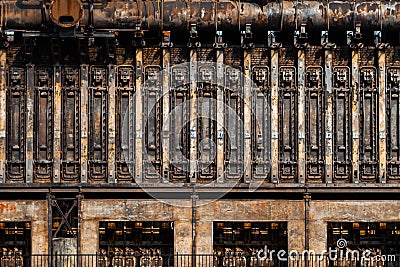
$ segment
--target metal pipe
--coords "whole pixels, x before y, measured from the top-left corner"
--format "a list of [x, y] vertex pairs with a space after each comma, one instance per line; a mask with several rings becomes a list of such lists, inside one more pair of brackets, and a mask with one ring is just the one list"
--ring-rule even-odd
[[91, 22], [89, 18], [93, 15], [93, 25], [94, 29], [117, 30], [131, 30], [135, 29], [136, 24], [140, 24], [143, 30], [159, 32], [164, 31], [189, 30], [191, 24], [196, 22], [198, 30], [221, 30], [238, 31], [244, 28], [246, 24], [251, 24], [254, 31], [283, 31], [296, 29], [303, 23], [307, 23], [307, 31], [334, 30], [353, 30], [356, 22], [361, 23], [361, 28], [367, 30], [374, 30], [391, 31], [400, 29], [400, 20], [398, 16], [400, 12], [400, 2], [394, 1], [363, 1], [359, 0], [347, 1], [328, 1], [324, 2], [312, 0], [298, 1], [270, 1], [208, 0], [182, 1], [175, 0], [141, 1], [115, 0], [93, 3], [93, 10], [88, 2], [82, 3], [83, 11], [81, 18], [78, 9], [72, 14], [63, 14], [58, 17], [71, 17], [72, 23], [62, 23], [54, 17], [54, 12], [47, 10], [42, 18], [42, 7], [37, 0], [7, 0], [1, 2], [1, 25], [3, 29], [18, 30], [41, 30], [43, 25], [50, 27], [57, 25], [64, 27], [71, 26], [88, 26]]

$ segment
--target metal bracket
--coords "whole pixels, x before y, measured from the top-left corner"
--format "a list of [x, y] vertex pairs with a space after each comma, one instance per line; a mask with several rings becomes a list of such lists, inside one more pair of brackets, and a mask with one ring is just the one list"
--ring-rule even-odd
[[222, 33], [222, 31], [218, 31], [216, 32], [215, 41], [213, 45], [214, 48], [223, 48], [227, 47], [227, 44], [223, 42]]
[[135, 46], [141, 46], [139, 47], [145, 46], [144, 33], [142, 29], [141, 24], [137, 23], [135, 26], [134, 35], [134, 39], [132, 44]]
[[298, 49], [303, 49], [308, 47], [310, 45], [307, 43], [308, 37], [308, 35], [306, 31], [306, 24], [304, 23], [302, 23], [300, 27], [300, 31], [298, 30], [297, 29], [294, 33], [294, 46]]
[[161, 43], [161, 47], [165, 48], [170, 47], [174, 46], [173, 45], [171, 41], [171, 32], [169, 31], [163, 31], [162, 41]]
[[364, 45], [362, 42], [361, 25], [362, 24], [358, 22], [355, 27], [355, 31], [347, 31], [347, 46], [348, 44], [350, 48], [354, 49], [358, 48], [362, 48]]
[[276, 49], [282, 47], [282, 43], [278, 42], [276, 42], [276, 32], [274, 31], [268, 31], [268, 47], [272, 49]]
[[190, 33], [189, 40], [189, 41], [187, 45], [189, 47], [201, 47], [201, 43], [198, 41], [199, 37], [198, 36], [197, 25], [196, 23], [192, 23], [190, 24], [190, 28], [189, 35]]
[[380, 31], [374, 31], [374, 40], [375, 46], [378, 50], [382, 50], [388, 48], [390, 45], [387, 43], [382, 43], [382, 32]]
[[321, 46], [326, 49], [332, 49], [336, 48], [336, 44], [334, 43], [329, 42], [328, 33], [328, 31], [322, 31], [321, 34]]
[[245, 26], [245, 30], [243, 31], [241, 31], [241, 46], [242, 48], [247, 49], [254, 47], [254, 44], [252, 43], [253, 35], [252, 31], [251, 24], [246, 24]]

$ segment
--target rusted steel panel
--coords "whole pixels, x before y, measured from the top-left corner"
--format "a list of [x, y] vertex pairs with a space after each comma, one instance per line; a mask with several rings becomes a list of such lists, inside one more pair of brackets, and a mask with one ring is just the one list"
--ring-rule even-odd
[[162, 130], [162, 174], [163, 180], [165, 183], [169, 182], [170, 172], [169, 173], [170, 157], [170, 141], [169, 139], [171, 135], [169, 123], [167, 121], [170, 114], [170, 92], [169, 94], [170, 86], [170, 77], [171, 79], [170, 70], [170, 47], [166, 47], [162, 49], [162, 64], [163, 68], [162, 87], [162, 123], [163, 121]]
[[[218, 183], [224, 182], [225, 174], [228, 171], [236, 171], [230, 169], [230, 166], [226, 166], [225, 164], [227, 148], [228, 144], [232, 137], [228, 136], [225, 118], [227, 114], [228, 116], [225, 106], [225, 98], [226, 100], [224, 84], [225, 70], [223, 64], [224, 60], [224, 56], [223, 49], [219, 48], [216, 51], [216, 91], [216, 97], [217, 101], [216, 106], [216, 127], [217, 137], [215, 145], [216, 147], [216, 154], [215, 158], [216, 164], [216, 178]], [[234, 161], [234, 159], [231, 160]]]
[[190, 114], [189, 113], [190, 118], [190, 177], [189, 178], [191, 183], [196, 183], [198, 178], [198, 168], [199, 168], [197, 160], [198, 158], [197, 154], [198, 142], [197, 143], [198, 137], [197, 131], [198, 125], [198, 120], [193, 118], [197, 118], [197, 111], [198, 107], [197, 98], [197, 72], [198, 74], [197, 65], [198, 49], [191, 49], [189, 53], [190, 53], [190, 73], [189, 71], [190, 77], [189, 79], [190, 87]]
[[346, 66], [335, 66], [333, 69], [333, 98], [334, 96], [333, 105], [334, 118], [333, 121], [334, 145], [333, 153], [334, 161], [334, 182], [349, 182], [351, 177], [351, 172], [352, 166], [351, 167], [352, 157], [351, 159], [352, 152], [351, 145], [352, 141], [351, 130], [351, 109], [352, 111], [351, 103], [352, 93], [350, 85], [350, 68]]
[[115, 137], [116, 123], [115, 119], [116, 115], [115, 113], [116, 109], [116, 65], [108, 65], [108, 83], [107, 87], [108, 93], [108, 126], [107, 124], [108, 137], [107, 135], [108, 141], [107, 159], [108, 167], [108, 183], [116, 183], [115, 172]]
[[[252, 111], [251, 102], [252, 94], [251, 89], [252, 91], [252, 84], [251, 77], [252, 73], [251, 66], [251, 50], [249, 49], [243, 51], [243, 57], [244, 79], [243, 83], [244, 89], [243, 95], [244, 105], [243, 110], [243, 114], [244, 134], [248, 133], [247, 134], [251, 136], [252, 128], [252, 121], [251, 117]], [[249, 164], [252, 160], [252, 147], [251, 138], [245, 136], [244, 143], [244, 154], [243, 156], [244, 164]], [[252, 175], [251, 176], [252, 170], [247, 167], [244, 171], [244, 180], [247, 184], [250, 182]]]
[[25, 168], [26, 156], [25, 152], [26, 142], [26, 87], [27, 83], [26, 78], [26, 69], [23, 67], [12, 66], [8, 69], [7, 82], [7, 158], [6, 181], [11, 183], [14, 182], [25, 182]]
[[6, 170], [5, 166], [7, 157], [6, 156], [7, 147], [6, 146], [7, 118], [7, 71], [6, 66], [7, 68], [7, 63], [6, 50], [1, 48], [0, 53], [0, 183], [4, 183], [6, 176]]
[[148, 180], [159, 181], [162, 164], [162, 142], [161, 138], [162, 122], [162, 105], [161, 101], [162, 89], [162, 75], [160, 66], [151, 65], [147, 65], [144, 70], [145, 80], [144, 88], [143, 114], [145, 117], [145, 121], [144, 125], [145, 129], [143, 139], [144, 137], [144, 146], [145, 152], [143, 161], [144, 163], [144, 178]]
[[325, 103], [325, 92], [324, 75], [322, 65], [324, 58], [322, 49], [314, 46], [306, 49], [306, 56], [305, 91], [306, 96], [305, 97], [305, 115], [306, 123], [305, 121], [306, 157], [306, 176], [307, 182], [313, 183], [318, 182], [323, 182], [325, 175]]
[[74, 182], [76, 183], [80, 181], [80, 176], [81, 172], [80, 165], [81, 146], [80, 141], [81, 134], [80, 101], [80, 73], [79, 68], [72, 66], [66, 66], [62, 68], [62, 77], [61, 81], [62, 87], [62, 94], [61, 98], [62, 106], [62, 113], [61, 130], [62, 134], [61, 145], [61, 182]]
[[170, 178], [172, 182], [188, 182], [189, 173], [190, 143], [189, 115], [190, 109], [189, 95], [190, 91], [189, 76], [189, 65], [183, 65], [173, 66], [171, 72], [171, 86], [169, 94], [170, 108], [170, 130], [171, 134], [170, 139], [170, 164], [169, 168], [171, 172]]
[[360, 125], [359, 120], [360, 107], [359, 100], [359, 90], [360, 74], [359, 76], [360, 67], [359, 63], [360, 53], [359, 48], [352, 50], [351, 60], [351, 79], [352, 97], [352, 101], [351, 105], [352, 109], [351, 111], [352, 117], [352, 126], [351, 130], [352, 134], [352, 182], [357, 183], [359, 182], [359, 144], [360, 134], [359, 129]]
[[35, 88], [34, 109], [35, 109], [34, 118], [34, 182], [49, 182], [52, 180], [53, 172], [53, 163], [52, 165], [53, 156], [54, 134], [53, 130], [54, 126], [54, 117], [53, 119], [54, 111], [53, 107], [54, 101], [53, 82], [53, 69], [50, 67], [35, 67]]
[[[216, 168], [217, 168], [215, 160], [217, 151], [216, 152], [217, 136], [217, 107], [216, 103], [217, 95], [217, 90], [216, 86], [217, 82], [217, 72], [215, 65], [206, 63], [199, 63], [197, 67], [197, 88], [198, 92], [197, 107], [197, 113], [196, 118], [198, 122], [197, 133], [197, 153], [199, 176], [197, 181], [201, 183], [205, 183], [213, 181], [216, 177]], [[208, 57], [212, 54], [211, 51], [203, 50], [204, 54], [197, 54], [201, 62], [207, 59], [204, 56]]]
[[382, 183], [386, 183], [386, 169], [387, 161], [386, 163], [387, 155], [386, 148], [387, 150], [386, 138], [387, 124], [386, 113], [386, 51], [382, 49], [377, 51], [378, 57], [378, 92], [378, 106], [377, 110], [378, 114], [377, 131], [379, 136], [378, 143], [378, 158], [377, 156], [378, 164], [378, 182]]
[[135, 173], [135, 130], [136, 114], [134, 98], [135, 88], [135, 74], [133, 66], [118, 66], [117, 72], [116, 111], [116, 150], [115, 154], [116, 166], [116, 178], [118, 183], [133, 182], [133, 178]]
[[360, 181], [365, 182], [376, 182], [379, 174], [378, 157], [378, 137], [379, 132], [378, 128], [378, 75], [377, 70], [375, 67], [375, 54], [373, 50], [369, 49], [368, 51], [362, 50], [360, 58], [360, 87], [359, 92], [360, 114], [360, 137], [359, 141], [360, 145], [360, 149], [359, 153], [360, 157]]
[[333, 148], [332, 153], [333, 161], [333, 182], [338, 183], [351, 181], [352, 173], [352, 150], [351, 146], [352, 142], [352, 116], [352, 100], [351, 77], [351, 71], [350, 67], [351, 54], [346, 46], [332, 50], [332, 76], [328, 79], [331, 79], [333, 90], [332, 95], [333, 123], [333, 130], [332, 134], [333, 140]]
[[26, 182], [31, 184], [34, 180], [33, 179], [34, 172], [33, 174], [34, 149], [34, 123], [35, 93], [35, 69], [34, 65], [30, 64], [27, 67], [26, 78], [27, 76], [27, 83], [26, 106], [26, 145], [25, 149], [26, 157]]
[[292, 66], [280, 66], [279, 69], [279, 163], [280, 175], [279, 180], [282, 182], [293, 182], [297, 181], [298, 168], [297, 163], [298, 156], [297, 151], [298, 144], [297, 143], [298, 138], [297, 131], [297, 119], [298, 109], [297, 104], [298, 98], [296, 69]]
[[333, 105], [332, 101], [333, 99], [332, 82], [331, 76], [332, 78], [332, 49], [326, 48], [324, 52], [324, 58], [325, 56], [324, 65], [324, 79], [326, 88], [325, 95], [325, 128], [323, 129], [323, 133], [325, 136], [325, 172], [326, 170], [325, 181], [327, 183], [332, 183], [333, 179], [333, 165], [334, 167], [333, 158]]
[[108, 158], [108, 103], [108, 71], [106, 67], [94, 66], [90, 66], [89, 91], [89, 131], [88, 154], [88, 164], [89, 169], [88, 178], [91, 182], [107, 182], [108, 172], [107, 160]]
[[305, 49], [299, 49], [297, 53], [298, 54], [297, 61], [297, 73], [298, 103], [298, 107], [297, 127], [294, 132], [298, 137], [298, 145], [297, 149], [298, 157], [298, 183], [304, 183], [306, 179], [306, 144], [305, 140], [306, 120], [305, 122], [306, 102], [305, 90], [306, 82], [305, 78], [306, 66], [306, 53]]
[[136, 183], [141, 183], [143, 180], [143, 176], [142, 172], [143, 168], [143, 144], [144, 146], [143, 137], [143, 133], [144, 129], [143, 124], [144, 120], [143, 111], [143, 91], [142, 87], [143, 75], [143, 48], [137, 47], [135, 53], [135, 71], [136, 69], [135, 78], [135, 88], [136, 92], [135, 96], [136, 112], [136, 125], [135, 148], [136, 153], [135, 156], [135, 179]]
[[243, 86], [243, 77], [240, 69], [229, 67], [225, 67], [224, 92], [225, 96], [224, 99], [225, 103], [224, 110], [224, 139], [225, 151], [224, 160], [225, 180], [232, 180], [237, 182], [241, 181], [242, 176], [244, 172], [244, 139], [247, 137], [244, 131], [244, 119], [243, 115], [244, 109]]
[[88, 183], [88, 141], [89, 123], [88, 125], [89, 111], [88, 107], [89, 101], [89, 95], [88, 91], [89, 81], [89, 65], [81, 65], [80, 74], [80, 98], [81, 96], [80, 103], [80, 121], [81, 125], [80, 144], [80, 165], [81, 183]]
[[400, 153], [399, 149], [400, 143], [400, 135], [399, 131], [400, 123], [400, 81], [399, 77], [400, 73], [400, 69], [397, 67], [389, 67], [386, 72], [387, 81], [386, 88], [386, 112], [387, 116], [386, 121], [386, 142], [387, 156], [386, 176], [387, 182], [392, 183], [396, 183], [400, 182]]
[[279, 182], [279, 59], [280, 49], [271, 49], [271, 102], [271, 148], [271, 174], [272, 182]]
[[271, 145], [270, 130], [271, 132], [270, 123], [270, 84], [269, 67], [267, 66], [254, 65], [253, 59], [252, 75], [252, 79], [254, 83], [254, 91], [252, 97], [253, 120], [252, 130], [253, 134], [252, 135], [253, 166], [252, 177], [253, 179], [270, 180], [270, 149]]
[[62, 114], [62, 75], [61, 71], [62, 69], [58, 64], [54, 68], [54, 100], [53, 98], [54, 104], [53, 108], [54, 116], [54, 127], [53, 125], [54, 133], [54, 143], [53, 147], [54, 151], [53, 150], [54, 157], [53, 162], [53, 172], [54, 174], [52, 179], [53, 183], [60, 183], [60, 178], [61, 156], [62, 151], [61, 148], [61, 132], [62, 118], [61, 120]]

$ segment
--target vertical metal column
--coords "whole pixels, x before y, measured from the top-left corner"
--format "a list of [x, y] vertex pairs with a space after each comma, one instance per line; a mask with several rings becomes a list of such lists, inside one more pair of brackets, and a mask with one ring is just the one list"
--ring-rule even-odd
[[332, 67], [332, 50], [328, 47], [325, 51], [324, 74], [325, 72], [325, 106], [326, 104], [325, 111], [325, 168], [326, 174], [325, 183], [332, 183], [333, 179], [333, 118], [332, 89], [332, 74], [333, 76]]
[[114, 65], [109, 65], [108, 70], [109, 68], [108, 93], [109, 97], [108, 128], [109, 133], [108, 136], [108, 183], [116, 183], [115, 170], [115, 132], [116, 122], [115, 118], [116, 96], [116, 71]]
[[217, 76], [217, 145], [217, 152], [216, 156], [217, 166], [217, 182], [221, 184], [224, 180], [224, 156], [225, 152], [224, 139], [224, 115], [225, 111], [224, 106], [225, 101], [224, 100], [224, 87], [223, 89], [224, 81], [224, 56], [223, 49], [219, 48], [216, 50]]
[[190, 49], [190, 116], [189, 114], [190, 122], [190, 183], [194, 184], [197, 180], [197, 97], [196, 93], [197, 89], [197, 52], [196, 48]]
[[387, 154], [386, 149], [387, 148], [386, 143], [386, 132], [387, 128], [386, 121], [386, 55], [384, 49], [378, 49], [378, 91], [379, 89], [378, 98], [379, 103], [378, 105], [379, 119], [378, 117], [379, 133], [379, 182], [386, 183], [386, 158]]
[[89, 70], [88, 65], [82, 65], [81, 68], [81, 106], [80, 110], [81, 114], [81, 183], [87, 183], [88, 167], [87, 163], [88, 161], [88, 76]]
[[170, 172], [169, 168], [170, 160], [170, 137], [171, 133], [170, 128], [170, 123], [167, 123], [168, 117], [170, 114], [170, 47], [163, 47], [162, 52], [162, 80], [163, 78], [162, 86], [163, 112], [162, 117], [163, 115], [163, 119], [162, 144], [162, 150], [163, 148], [162, 157], [162, 168], [163, 178], [164, 182], [169, 182]]
[[60, 174], [61, 154], [61, 117], [62, 109], [61, 76], [62, 76], [61, 72], [61, 68], [58, 64], [54, 70], [54, 75], [55, 79], [54, 84], [54, 138], [54, 145], [53, 147], [54, 151], [53, 155], [54, 159], [53, 158], [54, 166], [54, 172], [53, 183], [60, 183], [60, 179], [61, 173]]
[[353, 91], [352, 108], [352, 130], [353, 134], [352, 139], [352, 165], [353, 163], [352, 170], [353, 170], [352, 181], [357, 184], [359, 180], [359, 103], [358, 99], [359, 93], [358, 95], [359, 81], [360, 81], [359, 76], [359, 57], [360, 53], [358, 48], [354, 48], [352, 52], [352, 82], [351, 86]]
[[251, 49], [249, 48], [243, 51], [244, 59], [244, 63], [243, 63], [245, 79], [244, 84], [244, 93], [243, 91], [244, 99], [244, 109], [243, 113], [244, 133], [244, 162], [245, 166], [244, 175], [244, 179], [245, 183], [250, 183], [251, 178], [252, 174], [252, 160], [251, 141], [252, 123], [251, 118], [252, 100], [251, 98], [253, 89], [252, 86], [252, 81], [251, 76], [252, 72], [251, 59]]
[[136, 74], [135, 78], [136, 80], [135, 84], [136, 88], [135, 100], [136, 104], [136, 147], [136, 164], [135, 168], [136, 172], [136, 183], [141, 183], [143, 178], [142, 168], [143, 148], [142, 134], [143, 132], [143, 111], [142, 104], [143, 100], [142, 95], [142, 77], [143, 69], [142, 71], [143, 65], [143, 49], [140, 47], [136, 47]]
[[279, 178], [279, 91], [278, 93], [279, 87], [279, 48], [271, 49], [271, 69], [270, 67], [271, 75], [271, 175], [273, 183], [277, 183]]
[[34, 65], [30, 64], [27, 67], [27, 106], [26, 113], [27, 111], [26, 120], [26, 129], [27, 133], [26, 140], [26, 183], [33, 183], [33, 132], [34, 120], [33, 116], [34, 110], [34, 74], [35, 76], [34, 69]]
[[298, 183], [305, 183], [305, 49], [299, 49], [298, 52], [298, 111]]
[[7, 65], [6, 56], [6, 49], [1, 49], [0, 52], [0, 183], [5, 183], [5, 179], [6, 147], [6, 105], [7, 107], [6, 98], [6, 91], [7, 93], [6, 86], [6, 63]]

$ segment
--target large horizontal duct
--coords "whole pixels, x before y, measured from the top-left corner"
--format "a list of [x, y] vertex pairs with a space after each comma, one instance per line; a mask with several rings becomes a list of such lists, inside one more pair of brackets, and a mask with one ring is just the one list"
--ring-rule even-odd
[[400, 29], [400, 2], [392, 1], [273, 1], [240, 1], [222, 0], [180, 1], [170, 0], [148, 1], [115, 0], [90, 2], [86, 0], [80, 3], [83, 10], [83, 16], [80, 16], [80, 9], [76, 4], [78, 0], [68, 0], [63, 2], [76, 2], [64, 10], [66, 14], [62, 13], [59, 5], [54, 5], [55, 0], [51, 3], [43, 3], [38, 0], [21, 0], [13, 1], [1, 1], [1, 22], [3, 29], [18, 30], [37, 30], [56, 24], [63, 27], [80, 25], [81, 26], [92, 26], [96, 29], [115, 30], [133, 30], [138, 23], [143, 30], [155, 31], [166, 30], [188, 30], [193, 22], [199, 30], [223, 30], [236, 31], [243, 30], [246, 24], [251, 24], [254, 31], [282, 31], [298, 29], [305, 22], [307, 31], [334, 30], [353, 30], [356, 23], [360, 23], [362, 30], [375, 30], [390, 31]]

